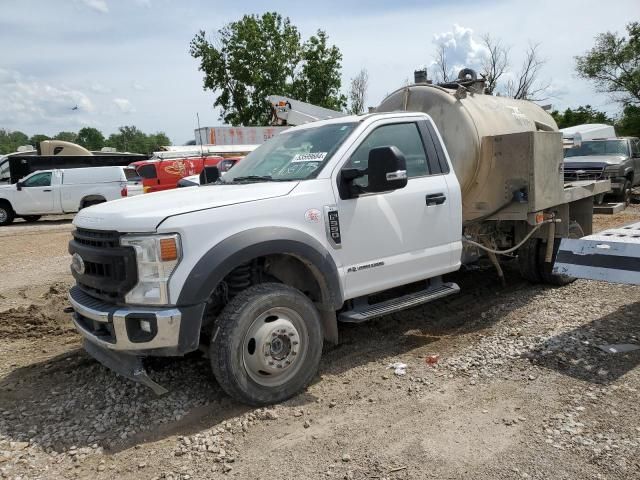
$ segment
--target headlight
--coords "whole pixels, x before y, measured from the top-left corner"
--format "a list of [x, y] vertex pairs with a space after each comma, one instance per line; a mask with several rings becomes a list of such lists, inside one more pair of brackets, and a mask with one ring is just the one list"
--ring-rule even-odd
[[605, 167], [604, 172], [607, 176], [615, 176], [619, 175], [620, 169], [620, 165], [607, 165], [609, 166]]
[[125, 297], [126, 302], [132, 304], [141, 304], [164, 305], [169, 304], [169, 296], [168, 283], [171, 275], [181, 259], [181, 249], [180, 238], [178, 234], [168, 235], [148, 235], [144, 236], [128, 235], [122, 236], [120, 242], [121, 246], [133, 247], [135, 251], [138, 274], [138, 283]]

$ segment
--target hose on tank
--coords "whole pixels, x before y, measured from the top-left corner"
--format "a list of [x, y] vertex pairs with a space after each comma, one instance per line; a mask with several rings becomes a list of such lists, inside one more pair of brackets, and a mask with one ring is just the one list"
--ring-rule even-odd
[[509, 249], [505, 250], [495, 250], [476, 242], [466, 238], [462, 236], [462, 242], [472, 245], [485, 251], [489, 253], [503, 255], [507, 255], [514, 252], [518, 249], [540, 228], [544, 225], [550, 223], [557, 223], [561, 221], [560, 219], [548, 219], [538, 224], [524, 237], [522, 241], [515, 246]]

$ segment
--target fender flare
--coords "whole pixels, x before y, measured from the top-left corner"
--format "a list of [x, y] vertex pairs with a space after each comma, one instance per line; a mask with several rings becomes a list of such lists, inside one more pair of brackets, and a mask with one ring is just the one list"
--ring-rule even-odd
[[335, 311], [343, 305], [343, 298], [338, 270], [331, 256], [321, 243], [306, 233], [286, 227], [261, 227], [240, 232], [227, 238], [213, 247], [203, 255], [190, 272], [182, 288], [176, 305], [193, 305], [207, 301], [218, 284], [237, 266], [262, 256], [277, 254], [288, 254], [300, 259], [310, 268], [320, 286], [323, 309]]

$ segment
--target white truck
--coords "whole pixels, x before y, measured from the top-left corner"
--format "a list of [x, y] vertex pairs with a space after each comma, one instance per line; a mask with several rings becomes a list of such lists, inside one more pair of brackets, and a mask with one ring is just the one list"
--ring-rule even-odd
[[36, 171], [14, 184], [0, 185], [0, 226], [11, 224], [16, 217], [20, 217], [29, 222], [37, 221], [42, 215], [50, 215], [74, 213], [86, 207], [112, 200], [143, 193], [143, 188], [135, 169], [126, 167], [110, 166], [102, 167], [59, 169]]
[[304, 389], [316, 374], [324, 341], [338, 342], [338, 322], [360, 322], [457, 293], [460, 288], [442, 277], [487, 253], [501, 276], [497, 254], [517, 255], [522, 274], [531, 281], [563, 285], [573, 280], [551, 272], [560, 237], [591, 232], [593, 196], [611, 188], [609, 181], [583, 181], [565, 189], [562, 177], [562, 138], [552, 118], [534, 103], [479, 94], [474, 81], [460, 80], [457, 89], [425, 84], [409, 85], [391, 94], [378, 108], [378, 113], [325, 120], [294, 127], [273, 137], [215, 182], [101, 205], [79, 212], [69, 248], [76, 285], [69, 292], [75, 326], [84, 338], [85, 349], [106, 366], [161, 393], [166, 391], [145, 373], [144, 356], [180, 356], [204, 346], [219, 385], [234, 398], [252, 405], [266, 405], [287, 399]]

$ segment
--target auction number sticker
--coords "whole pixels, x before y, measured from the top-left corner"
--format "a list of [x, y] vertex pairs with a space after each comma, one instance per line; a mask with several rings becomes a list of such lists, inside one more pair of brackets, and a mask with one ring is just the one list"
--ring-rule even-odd
[[291, 161], [291, 163], [314, 162], [319, 162], [323, 160], [326, 156], [328, 152], [316, 152], [313, 153], [296, 154]]

